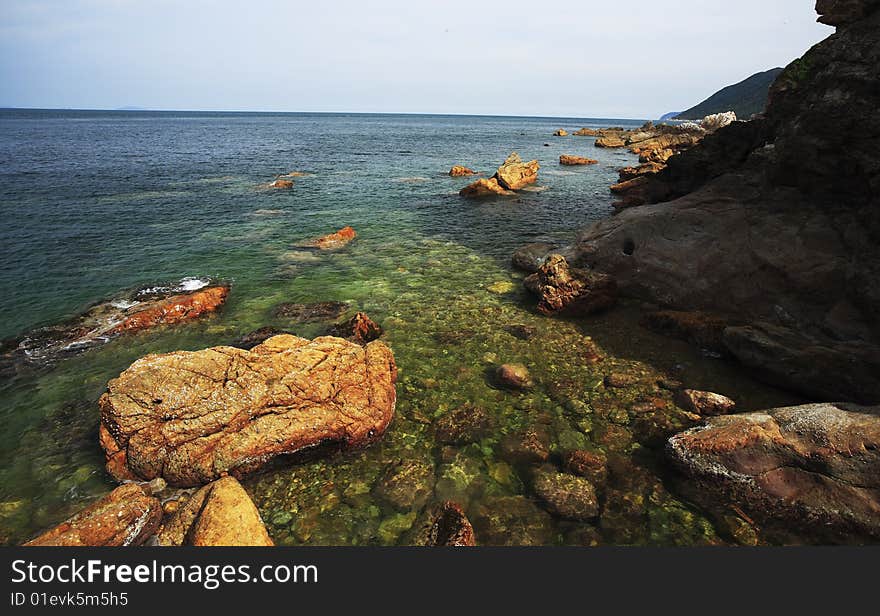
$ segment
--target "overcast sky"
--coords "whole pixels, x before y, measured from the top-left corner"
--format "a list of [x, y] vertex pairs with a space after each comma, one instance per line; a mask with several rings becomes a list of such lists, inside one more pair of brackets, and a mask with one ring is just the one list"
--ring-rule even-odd
[[113, 108], [132, 106], [154, 109], [456, 113], [590, 117], [650, 118], [693, 106], [718, 89], [762, 70], [789, 63], [834, 30], [816, 23], [812, 0], [576, 0], [568, 1], [538, 0], [308, 0], [0, 0], [0, 107]]

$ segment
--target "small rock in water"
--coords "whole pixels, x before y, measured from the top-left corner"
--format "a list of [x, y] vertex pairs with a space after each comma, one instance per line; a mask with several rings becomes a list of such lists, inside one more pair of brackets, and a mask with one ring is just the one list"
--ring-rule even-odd
[[516, 289], [516, 285], [510, 281], [498, 281], [488, 286], [486, 289], [492, 293], [501, 295], [511, 293]]
[[530, 464], [547, 462], [550, 456], [550, 435], [543, 426], [533, 426], [519, 433], [504, 436], [500, 442], [501, 457], [512, 464]]
[[358, 312], [352, 318], [345, 322], [335, 326], [329, 331], [328, 335], [344, 338], [361, 345], [364, 345], [380, 338], [383, 333], [381, 326], [374, 322], [364, 312]]
[[603, 311], [612, 307], [617, 301], [617, 283], [612, 277], [588, 270], [570, 267], [564, 256], [557, 254], [548, 256], [537, 272], [524, 280], [525, 287], [539, 297], [538, 312], [548, 316], [561, 315], [580, 316]]
[[534, 478], [534, 488], [537, 495], [546, 505], [550, 512], [564, 519], [584, 521], [596, 518], [599, 512], [597, 495], [594, 486], [584, 478], [543, 469], [536, 472]]
[[321, 237], [306, 241], [300, 244], [301, 247], [315, 248], [321, 250], [334, 250], [343, 247], [352, 241], [357, 235], [356, 231], [350, 226], [346, 226], [338, 231]]
[[527, 341], [532, 339], [536, 333], [536, 328], [527, 325], [519, 324], [518, 324], [505, 327], [505, 331], [516, 338]]
[[262, 343], [266, 340], [277, 335], [288, 334], [292, 333], [276, 328], [267, 326], [258, 329], [242, 336], [230, 343], [230, 346], [246, 350], [249, 350]]
[[578, 156], [568, 155], [561, 155], [559, 161], [562, 166], [586, 166], [598, 164], [598, 160]]
[[569, 133], [564, 129], [560, 129], [555, 132], [553, 136], [558, 137], [564, 137], [569, 136]]
[[607, 478], [607, 457], [604, 453], [597, 451], [578, 450], [570, 452], [566, 455], [564, 461], [565, 469], [571, 473], [589, 480], [595, 485], [603, 485]]
[[634, 386], [639, 382], [639, 378], [637, 376], [624, 373], [613, 373], [606, 376], [604, 380], [604, 384], [606, 388], [626, 388]]
[[420, 509], [427, 501], [434, 489], [435, 477], [433, 464], [419, 460], [398, 460], [387, 467], [385, 473], [381, 476], [374, 489], [374, 494], [379, 498], [400, 511], [408, 511], [414, 509]]
[[449, 175], [452, 177], [465, 177], [469, 176], [476, 175], [475, 171], [469, 168], [460, 165], [456, 165], [451, 168]]
[[277, 179], [271, 183], [267, 186], [272, 189], [289, 189], [293, 188], [294, 184], [292, 180], [281, 179]]
[[491, 418], [487, 412], [481, 408], [468, 404], [443, 414], [435, 423], [435, 438], [440, 444], [455, 445], [463, 445], [479, 441], [491, 433], [492, 423]]
[[543, 243], [533, 243], [522, 247], [516, 250], [511, 259], [513, 267], [519, 270], [531, 273], [537, 272], [545, 262], [546, 258], [557, 246], [553, 244]]
[[675, 402], [683, 409], [702, 416], [713, 416], [728, 415], [734, 412], [736, 408], [736, 402], [722, 395], [710, 392], [686, 389], [678, 392], [675, 398]]
[[527, 390], [533, 387], [534, 383], [527, 368], [521, 364], [505, 364], [497, 368], [495, 375], [497, 385], [506, 389], [519, 390]]
[[415, 524], [412, 539], [408, 542], [412, 545], [435, 547], [470, 547], [476, 545], [474, 530], [462, 507], [456, 503], [448, 501], [431, 506], [423, 516], [421, 520]]

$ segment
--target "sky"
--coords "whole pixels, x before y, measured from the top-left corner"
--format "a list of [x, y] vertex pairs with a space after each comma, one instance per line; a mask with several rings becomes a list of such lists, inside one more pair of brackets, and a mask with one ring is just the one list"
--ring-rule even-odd
[[721, 88], [763, 70], [786, 65], [834, 30], [817, 23], [812, 0], [579, 0], [575, 1], [425, 0], [0, 0], [0, 107], [95, 109], [134, 107], [151, 109], [435, 113], [612, 118], [655, 118], [664, 113], [688, 109]]

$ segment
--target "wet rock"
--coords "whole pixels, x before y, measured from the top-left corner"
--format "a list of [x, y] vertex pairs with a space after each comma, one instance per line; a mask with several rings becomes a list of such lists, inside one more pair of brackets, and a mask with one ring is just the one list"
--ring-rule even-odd
[[546, 315], [580, 316], [607, 310], [615, 304], [617, 299], [617, 286], [614, 278], [588, 270], [572, 268], [563, 256], [556, 254], [548, 256], [539, 271], [525, 279], [525, 287], [539, 297], [538, 311]]
[[566, 471], [574, 475], [585, 478], [595, 486], [601, 486], [606, 483], [608, 471], [607, 468], [608, 460], [606, 455], [600, 451], [577, 450], [567, 453], [564, 457], [564, 466]]
[[448, 412], [435, 421], [434, 426], [436, 442], [447, 445], [463, 445], [480, 441], [491, 433], [493, 423], [488, 413], [482, 408], [468, 404]]
[[301, 243], [299, 246], [321, 250], [335, 250], [345, 246], [357, 237], [357, 232], [350, 226], [346, 226], [338, 231], [330, 234]]
[[516, 193], [502, 187], [494, 177], [489, 179], [483, 178], [479, 179], [473, 183], [465, 187], [459, 192], [460, 196], [465, 198], [476, 199], [499, 196], [510, 196]]
[[631, 545], [643, 542], [647, 533], [646, 499], [642, 492], [613, 488], [606, 490], [600, 520], [600, 527], [605, 535], [614, 543], [624, 545]]
[[546, 462], [550, 457], [550, 449], [551, 439], [548, 431], [542, 426], [532, 426], [520, 432], [504, 436], [500, 442], [500, 454], [503, 459], [513, 464], [536, 464]]
[[276, 317], [293, 320], [293, 321], [303, 323], [335, 320], [340, 317], [343, 313], [349, 309], [349, 305], [342, 302], [320, 302], [307, 304], [297, 303], [284, 303], [277, 306], [274, 311]]
[[364, 312], [358, 312], [349, 320], [341, 324], [335, 325], [328, 333], [328, 335], [343, 338], [361, 345], [365, 345], [381, 337], [383, 333], [381, 326], [374, 322]]
[[242, 336], [233, 341], [230, 346], [246, 350], [249, 350], [270, 338], [278, 335], [289, 334], [293, 334], [273, 327], [268, 326], [260, 328]]
[[560, 129], [555, 132], [553, 136], [558, 137], [565, 137], [569, 136], [569, 134], [566, 130], [562, 129]]
[[604, 384], [606, 388], [614, 388], [621, 389], [633, 387], [639, 383], [639, 377], [635, 375], [622, 372], [616, 372], [607, 375], [604, 379]]
[[736, 402], [725, 396], [716, 393], [687, 389], [677, 391], [675, 398], [676, 403], [685, 410], [703, 416], [711, 416], [728, 415], [735, 412], [736, 408]]
[[516, 338], [526, 341], [530, 340], [535, 336], [537, 332], [536, 328], [527, 325], [517, 324], [505, 327], [505, 331]]
[[280, 455], [290, 454], [322, 445], [351, 448], [370, 444], [382, 436], [392, 417], [395, 403], [396, 368], [391, 350], [378, 340], [364, 347], [336, 338], [305, 339], [286, 335], [273, 337], [249, 351], [222, 346], [195, 352], [175, 352], [141, 358], [109, 384], [99, 403], [101, 411], [100, 439], [108, 459], [107, 470], [118, 479], [163, 477], [170, 485], [180, 487], [195, 486], [215, 480], [225, 473], [239, 476], [256, 469]]
[[411, 545], [435, 547], [471, 547], [476, 545], [474, 530], [461, 506], [453, 502], [448, 501], [431, 506], [415, 525], [413, 535], [409, 542]]
[[512, 282], [508, 280], [495, 282], [486, 287], [488, 291], [494, 294], [501, 295], [507, 294], [511, 293], [517, 289], [517, 285]]
[[477, 172], [473, 170], [463, 166], [456, 165], [452, 167], [449, 173], [450, 177], [463, 177], [472, 176], [477, 174]]
[[548, 255], [557, 248], [555, 245], [544, 243], [534, 243], [522, 247], [516, 250], [512, 257], [512, 264], [515, 268], [526, 272], [533, 273], [538, 271], [544, 263]]
[[279, 178], [270, 183], [268, 187], [272, 189], [290, 189], [294, 187], [294, 183], [292, 180], [284, 179]]
[[29, 546], [125, 546], [142, 544], [158, 529], [162, 516], [162, 506], [158, 499], [154, 498], [145, 486], [132, 483], [121, 486], [61, 524], [25, 544]]
[[838, 404], [811, 404], [756, 413], [712, 418], [705, 425], [674, 436], [669, 440], [667, 451], [674, 464], [686, 477], [685, 486], [699, 502], [711, 510], [719, 503], [733, 503], [753, 519], [767, 527], [779, 526], [798, 531], [813, 541], [848, 543], [880, 539], [880, 408]]
[[527, 390], [533, 387], [534, 383], [527, 368], [521, 364], [505, 364], [498, 367], [495, 373], [495, 383], [500, 387], [513, 390]]
[[481, 504], [474, 520], [474, 526], [479, 544], [487, 546], [546, 546], [555, 544], [556, 536], [552, 519], [548, 514], [525, 497], [515, 496], [490, 499]]
[[378, 481], [374, 489], [374, 493], [377, 497], [391, 506], [401, 511], [408, 511], [421, 508], [432, 495], [435, 479], [434, 469], [433, 465], [421, 460], [399, 460], [389, 465]]
[[514, 151], [498, 169], [494, 177], [502, 188], [511, 191], [519, 190], [529, 185], [537, 182], [538, 178], [539, 164], [536, 159], [525, 164], [517, 153]]
[[97, 304], [82, 314], [66, 322], [34, 330], [16, 339], [4, 341], [0, 352], [11, 364], [18, 361], [39, 364], [51, 364], [59, 360], [101, 345], [121, 335], [134, 333], [160, 326], [177, 324], [193, 320], [216, 311], [224, 304], [230, 290], [230, 286], [206, 280], [185, 279], [176, 285], [146, 287], [122, 294], [109, 300]]
[[598, 164], [598, 160], [591, 159], [584, 157], [569, 155], [561, 155], [559, 161], [562, 166], [585, 166]]
[[599, 135], [600, 133], [598, 130], [586, 128], [582, 128], [572, 134], [575, 136], [583, 136], [594, 137]]
[[727, 354], [727, 349], [724, 343], [724, 331], [730, 324], [728, 319], [714, 314], [696, 311], [691, 312], [677, 311], [658, 311], [644, 315], [641, 324], [654, 332], [684, 340], [701, 348], [720, 354]]
[[232, 477], [225, 477], [201, 488], [164, 523], [158, 535], [159, 544], [169, 546], [274, 546], [255, 505], [238, 481]]
[[598, 498], [593, 484], [585, 478], [543, 469], [536, 472], [533, 479], [533, 485], [535, 492], [551, 513], [562, 518], [572, 520], [585, 521], [597, 518], [599, 511]]

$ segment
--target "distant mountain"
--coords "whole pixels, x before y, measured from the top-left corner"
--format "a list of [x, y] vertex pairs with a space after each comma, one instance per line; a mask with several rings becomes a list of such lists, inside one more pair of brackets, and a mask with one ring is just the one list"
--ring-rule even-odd
[[127, 106], [123, 107], [120, 107], [115, 109], [115, 111], [147, 111], [147, 109], [142, 107], [132, 106]]
[[674, 119], [681, 115], [681, 112], [671, 112], [661, 116], [658, 121], [666, 121]]
[[739, 119], [746, 120], [756, 113], [763, 113], [766, 107], [769, 89], [783, 69], [778, 67], [768, 71], [756, 74], [737, 84], [726, 87], [698, 105], [678, 115], [678, 119], [696, 120], [712, 114], [730, 111], [734, 111]]

